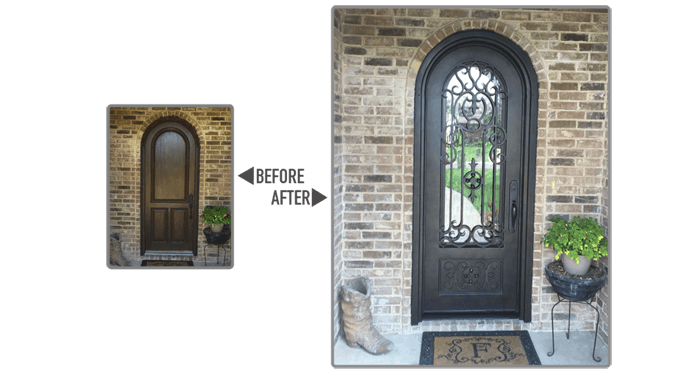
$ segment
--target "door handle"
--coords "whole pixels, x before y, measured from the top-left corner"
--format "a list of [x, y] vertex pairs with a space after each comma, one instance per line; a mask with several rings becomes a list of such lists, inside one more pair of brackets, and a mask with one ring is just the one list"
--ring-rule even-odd
[[190, 214], [189, 218], [190, 220], [192, 219], [193, 201], [193, 194], [190, 194], [189, 197], [189, 206]]
[[517, 181], [513, 180], [510, 184], [510, 191], [511, 209], [510, 213], [511, 215], [509, 227], [509, 232], [513, 233], [517, 230], [518, 204], [518, 185]]

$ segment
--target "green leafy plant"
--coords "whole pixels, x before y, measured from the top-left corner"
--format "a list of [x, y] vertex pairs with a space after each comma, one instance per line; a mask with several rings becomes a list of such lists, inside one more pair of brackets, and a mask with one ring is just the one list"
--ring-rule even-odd
[[228, 210], [226, 206], [210, 206], [206, 207], [202, 213], [203, 224], [216, 225], [226, 225], [231, 223], [231, 217]]
[[574, 216], [571, 222], [562, 219], [557, 216], [549, 220], [554, 224], [543, 237], [541, 242], [546, 247], [552, 247], [557, 253], [554, 260], [558, 260], [562, 253], [578, 263], [579, 263], [578, 257], [581, 255], [591, 259], [596, 259], [608, 255], [608, 241], [604, 237], [604, 232], [603, 227], [599, 225], [597, 219], [591, 218], [582, 218], [579, 216]]

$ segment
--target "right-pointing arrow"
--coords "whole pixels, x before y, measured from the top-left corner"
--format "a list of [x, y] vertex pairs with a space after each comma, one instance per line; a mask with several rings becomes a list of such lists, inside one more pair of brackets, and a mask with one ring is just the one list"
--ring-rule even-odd
[[254, 167], [251, 167], [250, 169], [240, 174], [239, 177], [249, 182], [249, 183], [254, 185]]
[[314, 189], [312, 189], [312, 207], [319, 203], [327, 198], [327, 197], [323, 195]]

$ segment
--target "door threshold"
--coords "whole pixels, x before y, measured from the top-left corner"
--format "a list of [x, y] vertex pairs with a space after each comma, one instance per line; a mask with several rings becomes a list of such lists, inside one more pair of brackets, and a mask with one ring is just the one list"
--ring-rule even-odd
[[190, 257], [194, 257], [194, 254], [190, 251], [147, 251], [142, 255], [145, 256], [175, 256]]
[[519, 314], [515, 313], [488, 313], [485, 312], [481, 313], [470, 313], [472, 314], [456, 313], [452, 314], [448, 313], [424, 314], [421, 321], [432, 320], [470, 320], [505, 319], [520, 320]]

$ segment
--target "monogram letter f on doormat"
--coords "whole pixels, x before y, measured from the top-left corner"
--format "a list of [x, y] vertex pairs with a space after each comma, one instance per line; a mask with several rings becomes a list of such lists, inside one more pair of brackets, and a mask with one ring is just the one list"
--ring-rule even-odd
[[423, 336], [420, 361], [420, 365], [476, 365], [480, 366], [491, 365], [541, 365], [540, 361], [527, 331], [504, 331], [502, 332], [424, 332]]

